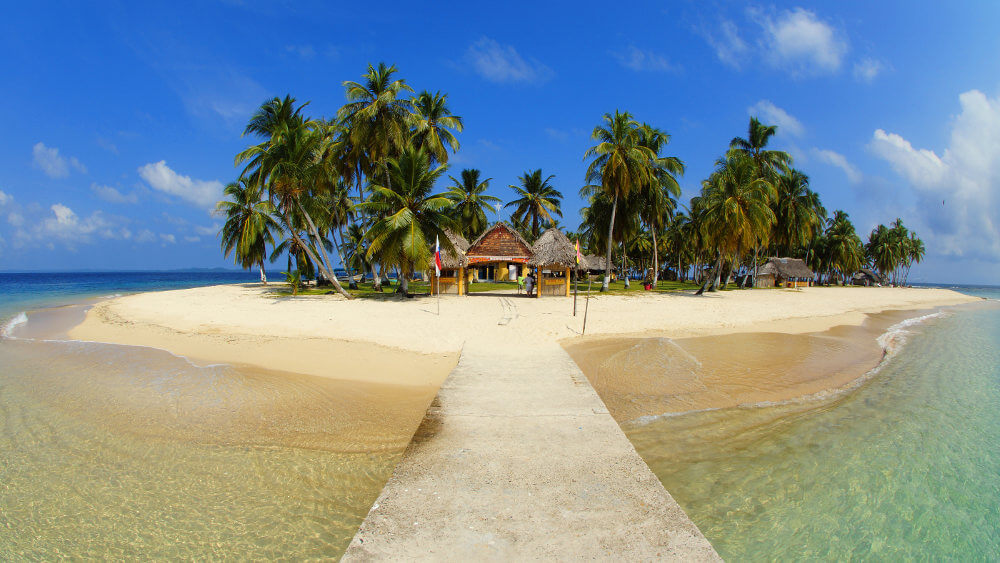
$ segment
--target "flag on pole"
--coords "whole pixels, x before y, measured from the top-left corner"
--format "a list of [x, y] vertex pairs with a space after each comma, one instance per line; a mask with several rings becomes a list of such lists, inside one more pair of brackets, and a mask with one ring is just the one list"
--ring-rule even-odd
[[441, 259], [440, 250], [439, 239], [436, 235], [435, 246], [435, 272], [437, 277], [440, 277], [441, 267], [442, 266]]
[[581, 261], [582, 255], [581, 257], [579, 241], [577, 238], [575, 245], [576, 255], [576, 265], [579, 265]]

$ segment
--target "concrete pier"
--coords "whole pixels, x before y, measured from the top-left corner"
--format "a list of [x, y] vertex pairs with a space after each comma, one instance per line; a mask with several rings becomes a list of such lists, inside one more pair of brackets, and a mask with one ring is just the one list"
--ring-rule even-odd
[[470, 335], [458, 364], [440, 390], [416, 436], [348, 548], [343, 560], [509, 560], [530, 559], [719, 560], [717, 554], [643, 461], [572, 359], [554, 342], [512, 344], [494, 335]]

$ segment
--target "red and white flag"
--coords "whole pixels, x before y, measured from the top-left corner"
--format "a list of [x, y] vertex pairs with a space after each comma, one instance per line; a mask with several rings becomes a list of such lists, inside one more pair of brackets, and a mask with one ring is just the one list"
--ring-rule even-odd
[[436, 276], [440, 278], [441, 266], [442, 266], [440, 252], [439, 238], [436, 235], [435, 246], [435, 268]]

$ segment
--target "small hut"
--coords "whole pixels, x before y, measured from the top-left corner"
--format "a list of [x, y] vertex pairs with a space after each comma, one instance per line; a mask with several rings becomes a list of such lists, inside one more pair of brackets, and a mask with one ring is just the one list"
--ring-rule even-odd
[[570, 296], [570, 289], [571, 271], [576, 265], [576, 250], [574, 246], [562, 231], [551, 227], [541, 235], [532, 247], [532, 257], [528, 260], [528, 265], [537, 269], [538, 273], [536, 296]]
[[448, 249], [446, 244], [441, 245], [441, 276], [439, 285], [432, 262], [429, 279], [431, 295], [436, 295], [439, 287], [441, 294], [448, 294], [463, 295], [467, 294], [467, 286], [465, 273], [468, 262], [464, 252], [469, 248], [469, 243], [465, 238], [458, 234], [446, 229], [445, 234], [455, 251]]
[[531, 247], [517, 231], [505, 222], [498, 222], [488, 229], [467, 247], [466, 254], [470, 270], [469, 281], [487, 279], [494, 281], [513, 281], [524, 274], [523, 270], [532, 255]]
[[807, 267], [802, 259], [771, 257], [758, 271], [755, 286], [760, 288], [773, 287], [797, 287], [808, 286], [815, 274]]
[[603, 273], [607, 270], [605, 257], [591, 254], [583, 256], [579, 269], [586, 272], [588, 274]]
[[861, 286], [879, 286], [884, 285], [883, 281], [877, 272], [867, 268], [863, 268], [854, 274], [851, 281], [852, 285]]

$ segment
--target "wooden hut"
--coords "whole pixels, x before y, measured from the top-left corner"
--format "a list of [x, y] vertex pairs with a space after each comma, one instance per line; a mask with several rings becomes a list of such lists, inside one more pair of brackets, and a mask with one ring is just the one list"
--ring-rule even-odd
[[808, 286], [815, 274], [807, 267], [802, 259], [771, 257], [757, 272], [755, 287], [765, 288], [770, 287], [795, 287]]
[[488, 229], [474, 241], [469, 246], [465, 253], [468, 263], [468, 268], [475, 271], [470, 273], [467, 281], [470, 282], [474, 279], [489, 279], [493, 281], [513, 281], [523, 274], [532, 253], [531, 247], [518, 232], [505, 222], [498, 222]]
[[528, 262], [529, 266], [537, 269], [538, 273], [536, 296], [570, 296], [570, 290], [571, 270], [576, 267], [576, 249], [565, 234], [554, 228], [550, 228], [541, 235], [532, 247], [533, 256]]
[[445, 230], [445, 234], [453, 249], [449, 249], [447, 244], [442, 243], [441, 248], [441, 263], [442, 261], [440, 284], [439, 284], [432, 264], [429, 277], [431, 294], [436, 295], [439, 287], [442, 294], [466, 295], [467, 291], [466, 269], [468, 262], [465, 252], [470, 246], [467, 240], [460, 235], [449, 230]]
[[867, 268], [862, 268], [852, 276], [851, 285], [862, 286], [880, 286], [885, 285], [882, 279], [877, 272]]

